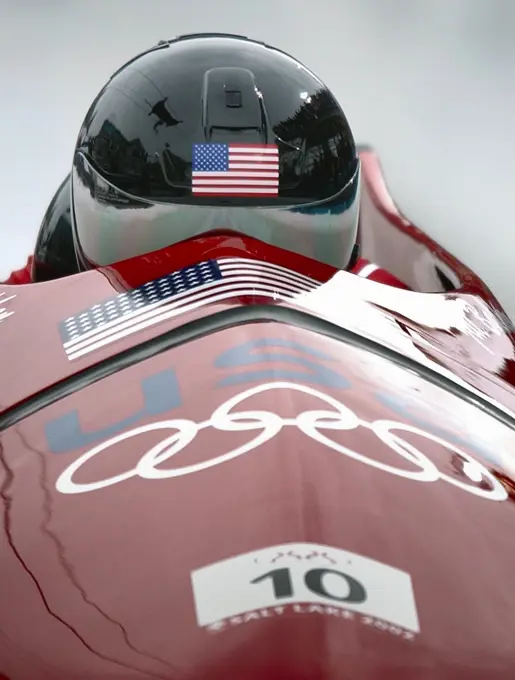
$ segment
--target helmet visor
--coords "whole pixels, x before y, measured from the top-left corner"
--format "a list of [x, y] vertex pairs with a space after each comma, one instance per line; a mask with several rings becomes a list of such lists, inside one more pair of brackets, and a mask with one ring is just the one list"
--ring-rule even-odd
[[235, 232], [324, 263], [342, 270], [348, 265], [356, 238], [359, 213], [359, 165], [351, 180], [340, 193], [326, 201], [292, 206], [262, 207], [232, 207], [153, 202], [125, 193], [106, 180], [97, 172], [83, 155], [79, 153], [72, 174], [72, 213], [75, 231], [82, 254], [97, 266], [105, 266], [155, 251], [210, 232], [225, 230]]

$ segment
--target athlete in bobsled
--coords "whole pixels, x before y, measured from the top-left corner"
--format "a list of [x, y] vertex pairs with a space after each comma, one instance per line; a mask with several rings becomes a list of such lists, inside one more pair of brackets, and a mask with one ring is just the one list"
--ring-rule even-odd
[[13, 272], [6, 283], [20, 284], [50, 280], [147, 254], [211, 232], [233, 232], [341, 270], [346, 269], [380, 282], [406, 287], [393, 276], [359, 257], [358, 232], [360, 189], [360, 164], [353, 136], [345, 115], [331, 92], [316, 76], [295, 59], [280, 50], [240, 36], [217, 34], [197, 34], [164, 41], [128, 62], [114, 74], [93, 102], [81, 127], [75, 147], [72, 170], [57, 191], [42, 222], [34, 252], [24, 269]]

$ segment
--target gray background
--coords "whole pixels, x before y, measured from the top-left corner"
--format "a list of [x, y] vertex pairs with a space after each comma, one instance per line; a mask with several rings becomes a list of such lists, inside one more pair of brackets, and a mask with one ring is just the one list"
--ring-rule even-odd
[[0, 277], [21, 266], [32, 247], [41, 218], [57, 186], [69, 169], [74, 141], [88, 106], [111, 73], [131, 56], [160, 40], [184, 33], [210, 30], [241, 33], [273, 44], [293, 53], [332, 87], [348, 115], [358, 141], [372, 144], [379, 151], [390, 189], [404, 213], [482, 276], [515, 319], [515, 275], [512, 265], [514, 247], [515, 123], [515, 6], [514, 0], [221, 0], [0, 0], [0, 201], [3, 219], [0, 229]]

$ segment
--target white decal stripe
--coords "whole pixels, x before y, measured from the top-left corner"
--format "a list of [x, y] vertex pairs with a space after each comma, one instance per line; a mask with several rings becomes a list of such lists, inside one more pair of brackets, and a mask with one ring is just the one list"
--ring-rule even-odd
[[220, 267], [224, 273], [224, 281], [230, 277], [228, 276], [258, 276], [259, 278], [266, 277], [271, 277], [281, 282], [290, 283], [303, 288], [312, 288], [320, 285], [319, 283], [310, 281], [305, 281], [292, 275], [292, 276], [281, 272], [269, 271], [264, 271], [257, 268], [254, 270], [251, 268], [243, 267], [238, 264], [227, 264]]
[[313, 289], [317, 284], [307, 282], [290, 277], [284, 275], [276, 272], [261, 271], [257, 270], [256, 271], [241, 269], [236, 266], [232, 267], [229, 265], [223, 270], [228, 272], [220, 282], [220, 284], [224, 282], [233, 282], [236, 280], [243, 283], [247, 281], [254, 283], [279, 283], [283, 285], [290, 286], [294, 291], [299, 292]]
[[278, 156], [278, 151], [277, 147], [243, 147], [229, 146], [229, 154], [253, 154], [258, 155], [263, 154], [275, 156]]
[[290, 278], [319, 286], [322, 284], [317, 280], [289, 269], [280, 265], [244, 258], [231, 258], [229, 257], [218, 260], [218, 265], [223, 272], [228, 265], [239, 264], [244, 269], [248, 267], [255, 270], [263, 270], [267, 269], [273, 271], [283, 274], [289, 278]]
[[229, 170], [246, 170], [244, 169], [252, 170], [271, 170], [277, 168], [277, 164], [263, 163], [256, 162], [254, 163], [247, 163], [239, 161], [229, 161]]
[[236, 154], [230, 151], [229, 156], [229, 162], [237, 161], [238, 162], [242, 161], [247, 162], [255, 162], [268, 163], [277, 166], [278, 164], [278, 157], [274, 157], [266, 156], [259, 154], [254, 155]]
[[243, 186], [241, 185], [250, 186], [278, 186], [278, 180], [272, 179], [259, 179], [253, 178], [249, 179], [235, 178], [226, 176], [225, 178], [217, 178], [213, 179], [203, 178], [194, 180], [194, 186], [202, 187], [207, 186]]
[[[265, 194], [276, 195], [278, 190], [277, 188], [272, 188], [264, 187], [260, 188], [246, 187], [230, 187], [231, 194]], [[227, 188], [219, 187], [198, 187], [194, 185], [192, 188], [192, 192], [198, 194], [206, 193], [213, 194], [227, 194]]]

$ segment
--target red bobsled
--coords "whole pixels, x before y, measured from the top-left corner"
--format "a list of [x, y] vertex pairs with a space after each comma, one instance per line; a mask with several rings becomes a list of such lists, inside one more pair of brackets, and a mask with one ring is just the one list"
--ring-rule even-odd
[[364, 181], [360, 233], [363, 255], [399, 277], [411, 290], [393, 288], [233, 236], [210, 236], [112, 267], [42, 284], [0, 287], [0, 447], [3, 526], [0, 551], [0, 677], [12, 680], [160, 679], [179, 680], [511, 680], [515, 674], [515, 567], [514, 520], [515, 436], [514, 345], [511, 325], [494, 297], [478, 277], [400, 215], [388, 195], [373, 151], [361, 150]]

